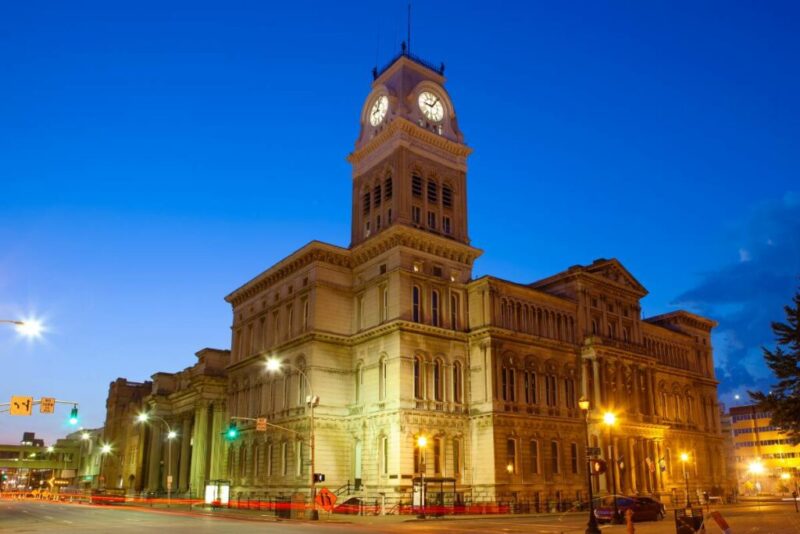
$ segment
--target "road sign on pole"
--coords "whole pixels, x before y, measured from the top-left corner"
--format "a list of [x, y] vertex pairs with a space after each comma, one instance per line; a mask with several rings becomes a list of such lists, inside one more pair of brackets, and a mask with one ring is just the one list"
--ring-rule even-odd
[[267, 428], [267, 419], [265, 418], [257, 418], [256, 423], [256, 431], [262, 432], [266, 432]]
[[12, 396], [11, 399], [9, 410], [10, 415], [17, 416], [30, 416], [32, 412], [33, 401], [33, 397], [21, 396]]
[[42, 397], [40, 400], [40, 413], [54, 413], [55, 407], [55, 398]]

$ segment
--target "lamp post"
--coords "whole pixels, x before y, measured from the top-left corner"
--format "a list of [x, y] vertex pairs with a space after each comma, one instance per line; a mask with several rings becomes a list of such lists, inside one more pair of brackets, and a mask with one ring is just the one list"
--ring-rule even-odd
[[584, 414], [586, 451], [587, 451], [586, 459], [587, 469], [587, 478], [589, 505], [589, 520], [584, 534], [600, 534], [600, 530], [594, 513], [592, 476], [591, 471], [591, 461], [588, 452], [590, 446], [589, 429], [589, 423], [590, 401], [584, 397], [581, 397], [578, 402], [579, 407]]
[[763, 473], [764, 467], [760, 460], [757, 460], [750, 463], [748, 467], [748, 470], [753, 477], [755, 481], [755, 486], [759, 513], [761, 511], [760, 500], [760, 496], [758, 476]]
[[305, 372], [296, 366], [288, 362], [282, 362], [276, 358], [269, 358], [266, 363], [267, 370], [270, 372], [277, 372], [284, 366], [288, 367], [298, 372], [306, 384], [309, 394], [307, 398], [307, 403], [309, 406], [309, 431], [310, 453], [310, 467], [311, 475], [310, 480], [311, 520], [318, 520], [319, 516], [315, 501], [316, 495], [315, 451], [315, 422], [314, 413], [315, 405], [319, 402], [319, 398], [314, 395], [311, 381]]
[[104, 483], [104, 487], [108, 487], [105, 483], [104, 474], [103, 475], [105, 461], [107, 454], [111, 453], [112, 449], [111, 445], [106, 443], [101, 446], [101, 459], [98, 480]]
[[171, 458], [172, 442], [177, 435], [176, 431], [173, 431], [168, 422], [163, 418], [146, 412], [142, 412], [136, 418], [138, 423], [146, 423], [151, 418], [161, 421], [167, 430], [168, 447], [167, 470], [167, 487], [168, 507], [171, 506], [171, 492], [173, 480]]
[[682, 464], [683, 470], [683, 475], [685, 483], [686, 506], [688, 507], [692, 505], [691, 504], [689, 489], [688, 473], [686, 467], [686, 465], [689, 459], [689, 454], [683, 451], [680, 455], [680, 459]]
[[619, 511], [617, 499], [616, 469], [617, 465], [613, 440], [612, 430], [617, 420], [616, 415], [612, 412], [605, 412], [603, 415], [603, 423], [608, 427], [609, 445], [609, 454], [612, 491], [614, 513], [612, 522], [619, 524], [622, 520]]
[[91, 438], [89, 432], [83, 431], [81, 434], [81, 438], [79, 452], [78, 470], [77, 471], [78, 475], [78, 480], [76, 480], [76, 487], [80, 487], [80, 479], [81, 475], [79, 474], [82, 469], [84, 477], [87, 470], [85, 464], [84, 444]]
[[419, 467], [421, 475], [421, 491], [420, 489], [421, 511], [420, 518], [424, 519], [426, 512], [426, 496], [425, 473], [426, 469], [425, 458], [425, 452], [427, 444], [427, 440], [426, 436], [422, 435], [417, 437], [417, 446], [419, 450], [419, 459], [420, 457]]

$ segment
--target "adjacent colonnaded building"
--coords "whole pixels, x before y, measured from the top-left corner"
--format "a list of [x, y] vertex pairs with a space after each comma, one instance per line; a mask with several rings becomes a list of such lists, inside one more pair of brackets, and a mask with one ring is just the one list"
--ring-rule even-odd
[[[411, 502], [414, 485], [424, 470], [431, 498], [444, 503], [504, 500], [540, 506], [586, 498], [584, 421], [576, 403], [583, 394], [592, 402], [590, 440], [608, 456], [611, 442], [620, 492], [683, 497], [685, 468], [692, 489], [717, 494], [729, 491], [710, 339], [714, 321], [683, 311], [643, 319], [639, 302], [648, 292], [617, 260], [600, 259], [533, 283], [516, 283], [489, 276], [472, 278], [473, 261], [482, 253], [469, 242], [467, 207], [467, 159], [472, 149], [465, 143], [441, 68], [430, 65], [404, 50], [386, 68], [377, 71], [360, 114], [361, 132], [348, 159], [352, 166], [352, 234], [348, 249], [314, 240], [226, 296], [233, 310], [233, 342], [227, 373], [227, 408], [229, 417], [263, 418], [295, 432], [274, 428], [257, 433], [252, 423], [240, 423], [241, 436], [228, 444], [216, 476], [231, 480], [231, 495], [254, 498], [310, 491], [310, 411], [305, 401], [312, 394], [320, 399], [314, 412], [316, 472], [324, 474], [330, 490], [350, 483], [349, 494], [389, 502]], [[600, 419], [605, 410], [617, 413], [617, 425], [609, 430]], [[264, 364], [269, 357], [283, 361], [283, 371], [270, 373]], [[608, 473], [596, 482], [601, 495], [610, 489]], [[427, 437], [427, 447], [417, 447], [419, 436]]]

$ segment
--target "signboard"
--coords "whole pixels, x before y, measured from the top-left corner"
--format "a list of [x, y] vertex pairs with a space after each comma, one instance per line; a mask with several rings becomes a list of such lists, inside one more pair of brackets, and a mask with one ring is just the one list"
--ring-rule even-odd
[[32, 412], [33, 401], [33, 397], [23, 396], [12, 396], [9, 409], [9, 414], [13, 416], [30, 416]]
[[262, 432], [266, 432], [267, 430], [267, 419], [265, 418], [257, 418], [256, 423], [256, 431]]
[[599, 447], [588, 447], [586, 451], [588, 457], [590, 458], [594, 458], [600, 456], [601, 451]]
[[40, 400], [40, 413], [46, 414], [50, 414], [54, 413], [55, 409], [55, 398], [43, 397]]
[[337, 496], [331, 492], [326, 488], [322, 488], [317, 495], [315, 499], [316, 504], [323, 509], [329, 512], [329, 513], [333, 511], [337, 498]]
[[53, 485], [58, 486], [67, 486], [71, 483], [69, 479], [58, 478], [53, 481]]

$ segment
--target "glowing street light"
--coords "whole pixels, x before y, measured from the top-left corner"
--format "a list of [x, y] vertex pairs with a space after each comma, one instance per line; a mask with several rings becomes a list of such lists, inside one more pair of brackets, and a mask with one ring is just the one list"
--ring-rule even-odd
[[39, 338], [44, 330], [44, 326], [39, 320], [31, 318], [32, 319], [18, 320], [0, 319], [0, 323], [3, 323], [13, 325], [18, 333], [24, 337], [33, 338]]
[[758, 460], [751, 462], [748, 466], [748, 472], [754, 477], [755, 481], [756, 494], [757, 498], [759, 512], [761, 510], [760, 503], [760, 492], [759, 485], [758, 476], [764, 473], [764, 467], [762, 463]]
[[136, 417], [136, 421], [139, 423], [147, 423], [151, 417], [152, 418], [161, 421], [167, 430], [168, 448], [167, 471], [167, 486], [168, 506], [171, 506], [171, 492], [173, 479], [171, 459], [172, 441], [177, 437], [177, 433], [172, 429], [167, 421], [162, 417], [145, 412], [141, 412]]
[[683, 467], [683, 474], [685, 482], [685, 490], [686, 496], [687, 506], [691, 506], [689, 490], [688, 473], [686, 467], [686, 465], [690, 458], [688, 452], [682, 452], [679, 457]]
[[615, 413], [608, 411], [603, 414], [602, 421], [608, 427], [610, 456], [610, 467], [612, 489], [614, 513], [613, 518], [613, 522], [618, 524], [622, 522], [622, 520], [617, 501], [617, 495], [616, 472], [617, 464], [613, 439], [612, 431], [617, 422], [617, 418]]
[[81, 435], [81, 439], [84, 440], [89, 440], [91, 436], [90, 436], [89, 432], [83, 432]]
[[426, 469], [425, 460], [425, 450], [428, 443], [427, 436], [421, 435], [417, 437], [416, 443], [419, 450], [419, 468], [421, 475], [421, 489], [420, 493], [421, 501], [421, 512], [419, 518], [425, 518], [426, 496], [427, 498], [426, 492], [425, 473]]

